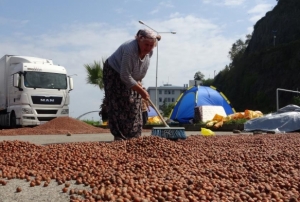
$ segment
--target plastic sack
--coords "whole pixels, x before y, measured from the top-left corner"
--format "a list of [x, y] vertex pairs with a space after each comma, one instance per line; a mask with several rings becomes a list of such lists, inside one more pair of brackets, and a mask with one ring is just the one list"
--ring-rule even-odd
[[250, 119], [261, 117], [263, 116], [262, 112], [259, 111], [245, 110], [245, 118]]
[[215, 123], [219, 122], [217, 121], [210, 121], [206, 123], [206, 127], [213, 127]]
[[224, 117], [222, 115], [216, 114], [215, 115], [212, 120], [219, 121], [217, 122], [222, 121], [223, 121]]
[[209, 129], [203, 128], [201, 128], [201, 134], [204, 136], [213, 136], [216, 134], [214, 132]]
[[216, 128], [218, 128], [223, 126], [223, 121], [220, 121], [213, 126]]
[[147, 123], [152, 124], [162, 124], [162, 122], [160, 118], [158, 117], [160, 116], [155, 116], [153, 117], [149, 117]]
[[244, 118], [244, 112], [239, 112], [235, 113], [228, 116], [231, 116], [231, 119], [240, 119]]

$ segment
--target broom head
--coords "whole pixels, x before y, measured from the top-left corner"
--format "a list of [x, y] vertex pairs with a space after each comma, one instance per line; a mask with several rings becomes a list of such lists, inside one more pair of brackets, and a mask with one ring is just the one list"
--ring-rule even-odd
[[185, 139], [186, 139], [185, 128], [183, 127], [154, 127], [153, 126], [151, 135], [157, 136], [168, 139], [172, 140]]

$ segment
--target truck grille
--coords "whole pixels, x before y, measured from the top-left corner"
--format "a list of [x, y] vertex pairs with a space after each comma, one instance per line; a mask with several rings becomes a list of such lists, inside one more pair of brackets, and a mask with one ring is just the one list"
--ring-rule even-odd
[[37, 110], [39, 109], [36, 110], [37, 114], [56, 114], [57, 112], [57, 110]]
[[62, 100], [62, 97], [58, 97], [50, 96], [49, 97], [43, 96], [32, 96], [32, 100], [33, 104], [44, 104], [53, 105], [57, 105], [61, 104]]
[[37, 117], [39, 121], [50, 121], [55, 118], [57, 117]]

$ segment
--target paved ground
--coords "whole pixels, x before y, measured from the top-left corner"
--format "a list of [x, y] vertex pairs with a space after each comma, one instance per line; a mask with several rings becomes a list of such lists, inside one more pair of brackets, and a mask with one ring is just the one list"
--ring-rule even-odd
[[[71, 136], [63, 135], [30, 135], [10, 136], [0, 136], [0, 141], [7, 140], [13, 141], [12, 140], [28, 141], [35, 144], [42, 145], [59, 143], [76, 142], [98, 141], [108, 142], [113, 141], [113, 136], [109, 133], [101, 133], [97, 134], [72, 134]], [[200, 132], [194, 131], [185, 131], [187, 136], [192, 135], [200, 135]], [[232, 135], [235, 133], [229, 132], [218, 132], [220, 131], [214, 133], [217, 135]], [[151, 133], [152, 132], [148, 131], [147, 132], [143, 132], [143, 136], [147, 136], [151, 134]]]

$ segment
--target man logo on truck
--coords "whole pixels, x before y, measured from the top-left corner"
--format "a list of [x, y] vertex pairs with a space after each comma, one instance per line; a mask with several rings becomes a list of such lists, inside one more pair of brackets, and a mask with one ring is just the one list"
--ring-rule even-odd
[[40, 101], [43, 102], [55, 102], [55, 100], [53, 99], [45, 99], [41, 98]]
[[27, 70], [36, 71], [42, 71], [42, 69], [35, 67], [33, 68], [27, 68]]

